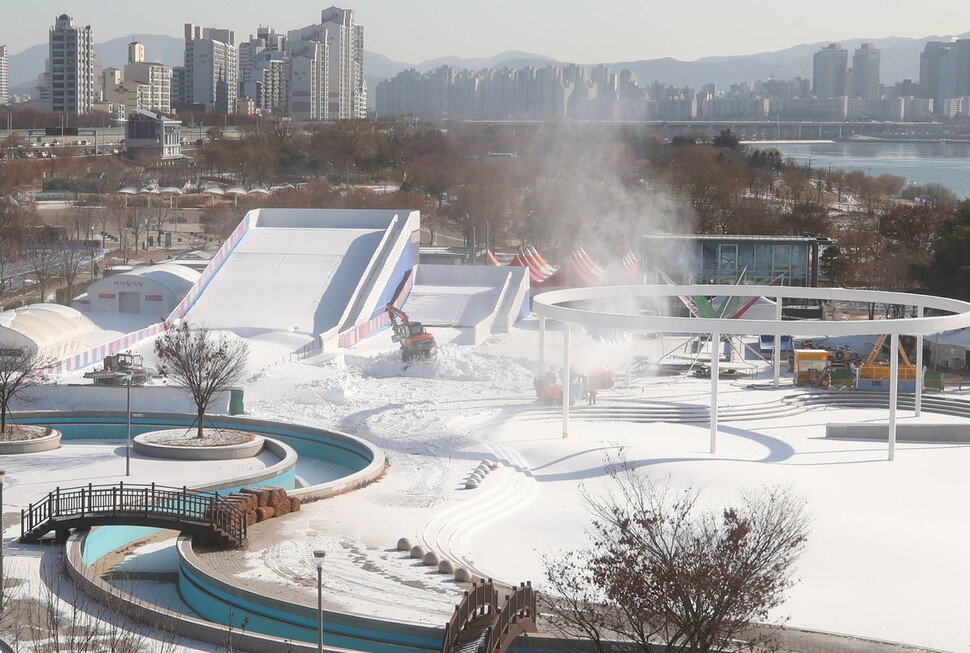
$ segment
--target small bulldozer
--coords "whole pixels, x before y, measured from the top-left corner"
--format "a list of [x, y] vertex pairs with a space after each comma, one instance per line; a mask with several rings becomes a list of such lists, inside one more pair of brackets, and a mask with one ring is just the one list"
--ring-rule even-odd
[[386, 307], [392, 323], [393, 331], [392, 340], [399, 343], [401, 347], [402, 360], [405, 364], [416, 358], [432, 359], [437, 355], [437, 346], [434, 336], [426, 331], [423, 325], [419, 322], [411, 322], [406, 314], [389, 303]]
[[147, 381], [148, 375], [143, 363], [142, 355], [129, 353], [114, 354], [104, 357], [102, 369], [85, 373], [84, 378], [92, 379], [95, 384], [118, 386], [127, 384], [130, 375], [132, 385], [144, 385]]

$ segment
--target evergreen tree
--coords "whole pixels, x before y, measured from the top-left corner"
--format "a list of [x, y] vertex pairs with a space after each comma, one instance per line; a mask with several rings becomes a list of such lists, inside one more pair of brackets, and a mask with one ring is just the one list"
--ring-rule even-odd
[[944, 221], [939, 230], [933, 248], [934, 254], [928, 263], [912, 266], [910, 272], [913, 279], [918, 283], [920, 292], [963, 300], [970, 300], [970, 200], [963, 200], [957, 207], [952, 218]]

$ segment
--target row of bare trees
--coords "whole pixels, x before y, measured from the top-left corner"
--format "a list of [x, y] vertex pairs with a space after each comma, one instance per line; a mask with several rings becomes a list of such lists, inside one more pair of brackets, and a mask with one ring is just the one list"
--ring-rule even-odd
[[[430, 243], [444, 231], [462, 238], [492, 247], [538, 246], [554, 259], [580, 245], [612, 259], [649, 231], [831, 236], [845, 247], [830, 254], [833, 280], [862, 287], [900, 289], [911, 285], [907, 266], [924, 262], [933, 245], [910, 247], [905, 234], [887, 225], [910, 219], [927, 235], [954, 203], [953, 195], [938, 185], [915, 188], [894, 174], [874, 178], [857, 171], [819, 170], [785, 161], [776, 151], [743, 149], [728, 132], [708, 143], [681, 136], [669, 144], [651, 129], [623, 126], [528, 125], [509, 128], [492, 125], [454, 124], [446, 132], [436, 125], [404, 120], [381, 123], [350, 122], [298, 124], [273, 115], [245, 128], [240, 139], [225, 139], [217, 127], [207, 129], [207, 142], [195, 167], [185, 164], [150, 172], [107, 156], [95, 161], [15, 161], [5, 164], [0, 186], [18, 188], [42, 170], [65, 180], [67, 189], [84, 187], [92, 193], [76, 193], [72, 237], [86, 239], [94, 223], [102, 233], [112, 227], [121, 240], [116, 244], [121, 259], [127, 261], [150, 230], [161, 236], [168, 204], [139, 196], [130, 200], [139, 207], [124, 209], [112, 194], [122, 185], [203, 183], [206, 179], [254, 185], [298, 182], [309, 187], [259, 200], [263, 206], [389, 206], [421, 209]], [[204, 222], [210, 234], [222, 237], [236, 225], [250, 202], [230, 208], [223, 203], [205, 208]], [[32, 223], [16, 215], [23, 207], [0, 204], [0, 234], [6, 223]], [[368, 183], [400, 187], [400, 192], [368, 193], [357, 188]], [[886, 261], [904, 255], [907, 265], [892, 266]], [[493, 152], [514, 153], [514, 157], [489, 157]]]

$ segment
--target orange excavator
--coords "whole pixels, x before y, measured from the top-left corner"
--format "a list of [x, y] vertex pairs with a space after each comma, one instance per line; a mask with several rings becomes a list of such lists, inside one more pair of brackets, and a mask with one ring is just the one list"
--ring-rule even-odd
[[423, 358], [427, 359], [434, 358], [437, 353], [437, 346], [434, 336], [426, 331], [423, 325], [419, 322], [411, 322], [406, 314], [389, 303], [386, 307], [392, 323], [393, 331], [392, 340], [401, 344], [402, 361], [406, 363], [415, 358]]

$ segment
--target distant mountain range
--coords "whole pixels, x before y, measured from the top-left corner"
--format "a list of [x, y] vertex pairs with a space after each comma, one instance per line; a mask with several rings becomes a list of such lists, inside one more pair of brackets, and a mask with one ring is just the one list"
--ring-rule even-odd
[[[684, 61], [668, 58], [606, 63], [616, 72], [626, 68], [635, 73], [641, 86], [657, 81], [665, 84], [699, 87], [712, 81], [720, 88], [726, 88], [735, 82], [765, 80], [772, 76], [777, 79], [788, 79], [798, 76], [811, 79], [814, 53], [829, 42], [818, 42], [798, 45], [778, 51], [723, 57], [706, 57], [693, 61]], [[535, 66], [563, 63], [546, 56], [511, 50], [489, 58], [463, 58], [451, 56], [426, 61], [416, 64], [394, 61], [383, 55], [365, 51], [365, 68], [366, 78], [373, 98], [377, 83], [410, 68], [425, 72], [447, 65], [457, 68], [472, 69]], [[919, 72], [919, 57], [927, 41], [946, 41], [957, 38], [970, 38], [970, 32], [952, 36], [929, 36], [917, 39], [893, 37], [881, 39], [855, 39], [840, 41], [841, 45], [849, 51], [850, 65], [852, 52], [863, 42], [872, 42], [881, 52], [881, 80], [889, 85], [906, 78], [917, 80]], [[137, 39], [145, 45], [147, 59], [174, 66], [183, 64], [184, 39], [165, 35], [136, 34], [97, 44], [96, 49], [106, 67], [122, 68], [127, 61], [127, 44]], [[43, 71], [48, 48], [45, 43], [8, 57], [11, 93], [31, 93], [37, 76]]]
[[[828, 45], [829, 41], [814, 43], [797, 45], [783, 50], [735, 56], [706, 57], [693, 61], [682, 61], [670, 58], [614, 62], [607, 63], [615, 73], [625, 68], [635, 73], [641, 86], [657, 81], [670, 85], [699, 87], [712, 81], [720, 88], [725, 88], [736, 82], [801, 77], [810, 79], [813, 75], [813, 56], [819, 49]], [[904, 79], [918, 80], [920, 55], [928, 41], [947, 41], [958, 38], [970, 38], [970, 31], [959, 35], [929, 36], [917, 39], [896, 37], [877, 39], [853, 39], [839, 42], [849, 53], [849, 66], [853, 51], [863, 43], [874, 43], [881, 53], [881, 81], [888, 85]], [[485, 67], [494, 68], [532, 66], [540, 67], [560, 62], [548, 57], [522, 52], [507, 52], [488, 59], [463, 59], [456, 57], [447, 57], [414, 64], [393, 61], [379, 54], [365, 52], [365, 68], [368, 78], [385, 79], [411, 67], [425, 73], [443, 65], [476, 70]]]

